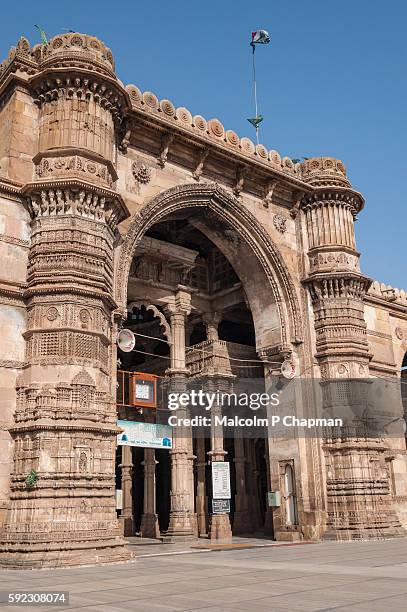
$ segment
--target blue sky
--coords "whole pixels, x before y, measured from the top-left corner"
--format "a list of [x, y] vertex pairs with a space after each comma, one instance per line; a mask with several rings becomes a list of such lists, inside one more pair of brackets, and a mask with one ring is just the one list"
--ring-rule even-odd
[[253, 115], [251, 76], [250, 31], [261, 28], [269, 30], [273, 42], [257, 50], [260, 112], [265, 116], [261, 133], [262, 144], [292, 157], [327, 155], [343, 159], [354, 187], [364, 194], [367, 204], [356, 225], [358, 247], [362, 254], [362, 269], [368, 275], [394, 286], [407, 288], [406, 260], [407, 206], [404, 184], [407, 163], [406, 148], [407, 47], [405, 41], [407, 5], [403, 0], [344, 0], [334, 3], [321, 0], [283, 2], [235, 0], [207, 0], [203, 2], [176, 0], [172, 2], [110, 1], [22, 1], [5, 3], [1, 10], [2, 34], [0, 44], [0, 57], [5, 58], [9, 47], [24, 33], [33, 43], [39, 40], [33, 24], [41, 23], [50, 36], [67, 29], [95, 34], [113, 49], [119, 79], [139, 86], [207, 118], [216, 117], [240, 135], [254, 136], [246, 118]]

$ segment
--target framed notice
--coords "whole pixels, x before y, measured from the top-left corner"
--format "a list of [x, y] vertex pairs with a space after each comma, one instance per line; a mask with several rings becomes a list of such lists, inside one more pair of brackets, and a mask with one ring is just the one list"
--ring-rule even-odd
[[229, 462], [212, 462], [212, 496], [214, 500], [229, 499], [231, 498], [230, 473], [230, 466]]
[[212, 513], [215, 514], [221, 514], [230, 513], [230, 500], [228, 499], [213, 499], [212, 502]]

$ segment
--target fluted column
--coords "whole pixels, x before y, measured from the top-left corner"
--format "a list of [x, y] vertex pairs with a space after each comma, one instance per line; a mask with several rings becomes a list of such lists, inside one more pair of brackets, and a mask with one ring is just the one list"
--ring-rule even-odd
[[[173, 447], [170, 452], [171, 460], [171, 491], [170, 495], [171, 503], [169, 527], [165, 536], [166, 541], [176, 541], [193, 539], [197, 534], [197, 524], [194, 506], [193, 471], [192, 433], [191, 428], [181, 425], [173, 428]], [[169, 380], [169, 392], [179, 394], [186, 392], [188, 371], [185, 364], [185, 320], [190, 311], [190, 293], [181, 287], [174, 296], [174, 301], [167, 305], [166, 312], [170, 319], [172, 339], [171, 350], [171, 366], [167, 373]], [[174, 413], [180, 420], [188, 417], [189, 411], [187, 407], [180, 406]]]

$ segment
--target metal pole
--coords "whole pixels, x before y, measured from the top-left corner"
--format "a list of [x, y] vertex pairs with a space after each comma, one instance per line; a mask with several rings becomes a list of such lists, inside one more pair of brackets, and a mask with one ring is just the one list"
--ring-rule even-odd
[[[259, 117], [258, 116], [258, 112], [257, 91], [256, 75], [255, 62], [255, 46], [252, 42], [253, 54], [252, 52], [253, 72], [254, 93], [255, 107], [255, 118]], [[256, 132], [256, 136], [257, 144], [259, 144], [259, 129], [258, 124], [255, 128]]]

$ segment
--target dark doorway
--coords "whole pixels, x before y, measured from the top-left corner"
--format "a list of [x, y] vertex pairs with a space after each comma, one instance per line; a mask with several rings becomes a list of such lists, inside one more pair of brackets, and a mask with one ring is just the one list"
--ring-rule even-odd
[[156, 510], [158, 517], [160, 532], [164, 532], [167, 531], [169, 523], [170, 505], [170, 453], [166, 450], [156, 450], [155, 455], [158, 462], [156, 465]]

